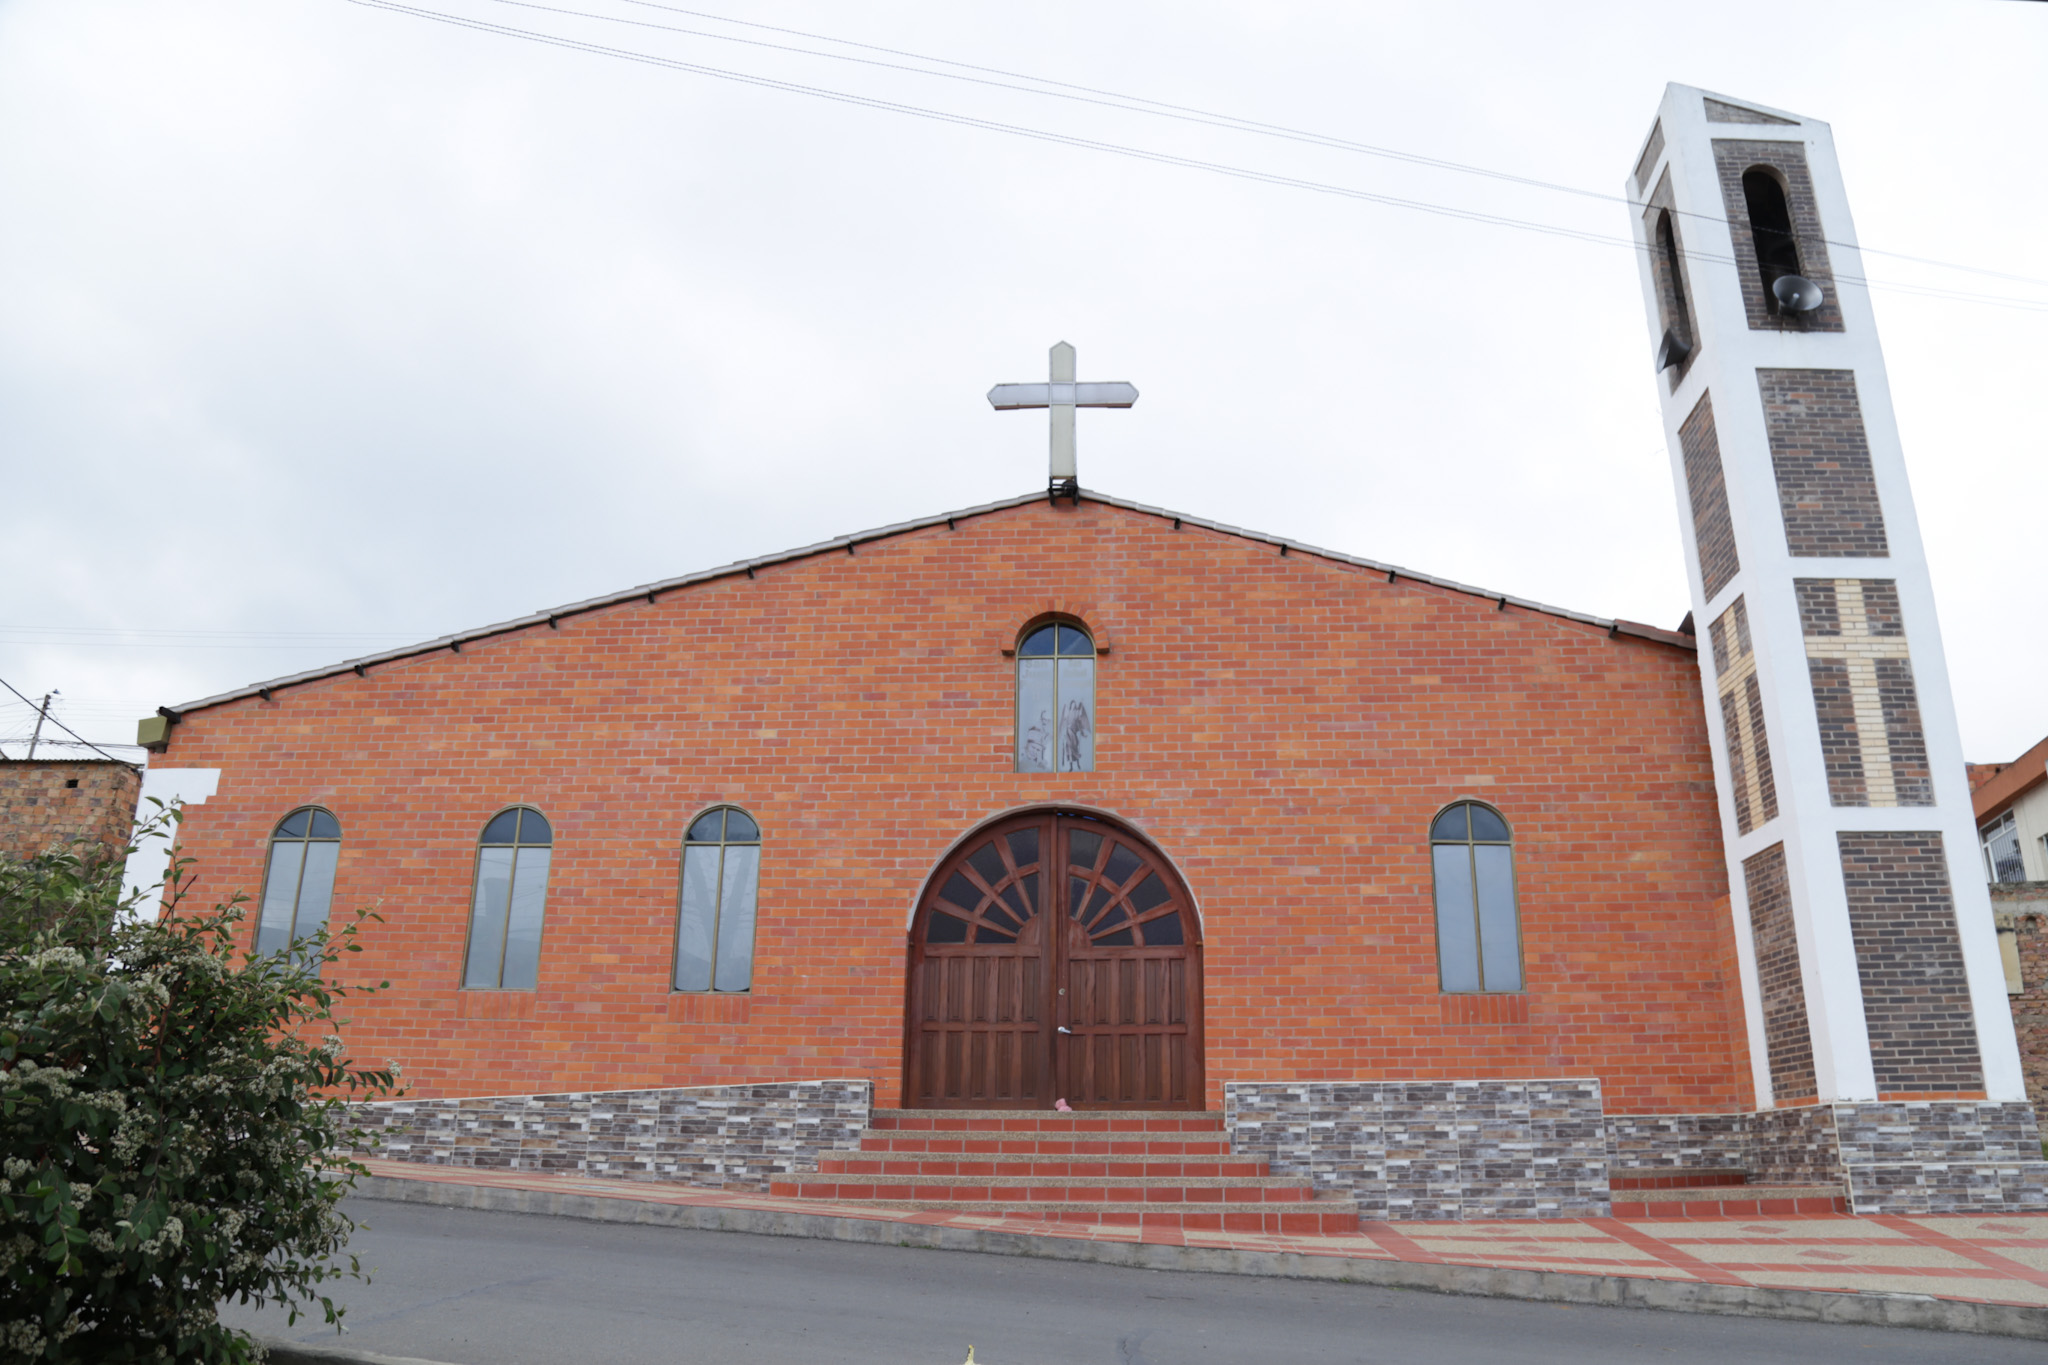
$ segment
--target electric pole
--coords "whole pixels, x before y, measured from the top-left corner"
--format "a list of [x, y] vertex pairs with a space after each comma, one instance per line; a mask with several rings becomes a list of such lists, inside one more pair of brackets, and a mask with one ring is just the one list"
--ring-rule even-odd
[[54, 688], [50, 693], [46, 693], [39, 710], [37, 719], [28, 748], [27, 758], [32, 761], [44, 722], [47, 718], [51, 700], [58, 693]]

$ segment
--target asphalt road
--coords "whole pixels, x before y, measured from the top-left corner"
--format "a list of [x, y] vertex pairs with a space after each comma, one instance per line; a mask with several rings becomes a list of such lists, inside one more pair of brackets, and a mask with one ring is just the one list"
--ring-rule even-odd
[[[1993, 1337], [1517, 1302], [1314, 1282], [1142, 1270], [1000, 1256], [653, 1228], [353, 1200], [350, 1212], [370, 1225], [351, 1240], [373, 1283], [344, 1283], [336, 1298], [348, 1304], [346, 1343], [364, 1350], [472, 1365], [633, 1365], [643, 1362], [830, 1362], [837, 1365], [959, 1365], [972, 1342], [979, 1365], [1185, 1365], [1189, 1362], [1544, 1365], [1603, 1365], [1607, 1362], [1835, 1362], [1996, 1365], [2044, 1359], [2042, 1343]], [[281, 1312], [228, 1308], [227, 1321], [284, 1339], [334, 1345], [333, 1330], [305, 1321], [287, 1330]]]

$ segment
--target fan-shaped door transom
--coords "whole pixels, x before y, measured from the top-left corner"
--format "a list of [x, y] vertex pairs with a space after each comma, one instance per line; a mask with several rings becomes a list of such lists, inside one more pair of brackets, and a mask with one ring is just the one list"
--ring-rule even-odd
[[930, 1107], [1050, 1107], [1060, 1097], [1079, 1107], [1196, 1107], [1202, 1102], [1199, 935], [1190, 897], [1169, 863], [1143, 839], [1109, 821], [1091, 815], [1039, 812], [1006, 820], [970, 836], [933, 875], [912, 926], [909, 1012], [906, 1041], [905, 1103]]

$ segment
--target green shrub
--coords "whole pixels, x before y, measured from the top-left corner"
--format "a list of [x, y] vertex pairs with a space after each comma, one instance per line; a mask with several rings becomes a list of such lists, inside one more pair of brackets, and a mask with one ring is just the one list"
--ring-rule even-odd
[[[189, 859], [175, 863], [166, 880], [164, 918], [145, 922], [118, 900], [123, 858], [74, 848], [23, 860], [0, 859], [0, 1359], [44, 1362], [252, 1362], [261, 1352], [251, 1338], [218, 1323], [221, 1301], [286, 1305], [290, 1323], [316, 1304], [330, 1323], [343, 1312], [319, 1289], [325, 1281], [360, 1274], [355, 1258], [337, 1261], [354, 1224], [337, 1206], [363, 1168], [348, 1157], [363, 1135], [350, 1122], [348, 1100], [390, 1094], [396, 1071], [356, 1067], [344, 1054], [333, 1009], [343, 998], [376, 989], [333, 981], [369, 913], [300, 943], [301, 953], [250, 959], [232, 945], [246, 897], [193, 914], [178, 907], [191, 882]], [[166, 812], [145, 837], [169, 838], [176, 816]]]

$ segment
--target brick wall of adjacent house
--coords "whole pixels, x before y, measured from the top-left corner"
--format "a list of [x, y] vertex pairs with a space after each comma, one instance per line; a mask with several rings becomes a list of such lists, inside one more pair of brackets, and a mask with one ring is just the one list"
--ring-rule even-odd
[[[957, 839], [1000, 812], [1040, 804], [1078, 804], [1122, 818], [1177, 862], [1202, 914], [1206, 1103], [1219, 1107], [1225, 1080], [1592, 1076], [1626, 1112], [1745, 1110], [1754, 1106], [1697, 660], [1691, 650], [1121, 508], [1031, 503], [718, 579], [528, 629], [187, 714], [160, 762], [222, 770], [217, 795], [186, 814], [201, 903], [259, 885], [270, 829], [293, 807], [318, 802], [342, 825], [336, 909], [375, 904], [384, 915], [345, 974], [393, 982], [389, 992], [350, 1003], [352, 1045], [369, 1060], [399, 1059], [419, 1098], [872, 1077], [878, 1106], [899, 1103], [909, 915], [926, 876]], [[1527, 990], [1515, 1008], [1461, 1022], [1438, 992], [1428, 824], [1442, 805], [1462, 796], [1493, 802], [1513, 825]], [[747, 996], [670, 995], [681, 835], [694, 814], [715, 801], [743, 805], [764, 829], [754, 987]], [[477, 836], [488, 818], [513, 801], [539, 807], [556, 832], [536, 991], [459, 990]], [[1014, 645], [1022, 625], [1051, 611], [1082, 619], [1110, 649], [1099, 664], [1097, 771], [1054, 775], [1014, 772]]]
[[1997, 776], [2011, 765], [2007, 763], [1969, 763], [1965, 765], [1968, 778], [1969, 789], [1973, 795], [1980, 788]]
[[2001, 926], [2013, 929], [2020, 959], [2022, 991], [2008, 996], [2022, 1063], [2027, 1095], [2037, 1111], [2048, 1112], [2048, 882], [1995, 884], [1990, 888], [1993, 907]]
[[140, 769], [113, 760], [0, 760], [0, 855], [24, 859], [81, 838], [111, 850], [124, 847], [131, 833], [140, 789]]

